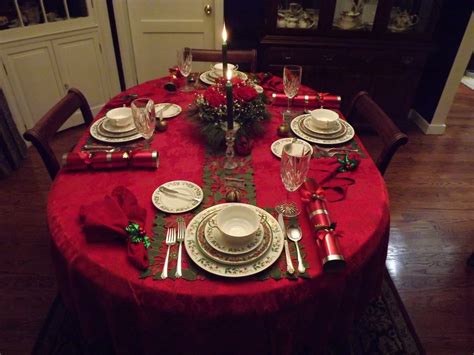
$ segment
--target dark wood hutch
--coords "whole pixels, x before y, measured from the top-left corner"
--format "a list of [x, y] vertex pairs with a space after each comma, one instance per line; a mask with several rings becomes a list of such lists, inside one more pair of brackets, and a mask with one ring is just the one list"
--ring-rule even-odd
[[259, 70], [281, 75], [285, 64], [303, 65], [303, 83], [320, 91], [338, 94], [343, 97], [343, 112], [354, 93], [365, 89], [401, 128], [406, 128], [408, 114], [427, 58], [434, 48], [432, 38], [442, 0], [309, 0], [291, 1], [265, 0], [261, 2], [246, 0], [226, 3], [225, 18], [231, 32], [231, 45], [235, 48], [258, 47]]

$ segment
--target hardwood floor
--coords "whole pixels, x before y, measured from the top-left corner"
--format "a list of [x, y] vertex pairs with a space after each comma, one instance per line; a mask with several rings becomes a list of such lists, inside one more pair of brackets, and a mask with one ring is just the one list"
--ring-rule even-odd
[[[474, 92], [461, 85], [449, 115], [447, 133], [442, 136], [425, 136], [416, 129], [409, 132], [410, 142], [396, 154], [385, 176], [391, 199], [392, 224], [387, 266], [411, 317], [420, 338], [428, 354], [472, 354], [474, 350], [474, 271], [466, 268], [466, 260], [474, 247]], [[56, 292], [55, 278], [50, 260], [46, 215], [46, 199], [50, 181], [46, 171], [35, 150], [31, 147], [23, 166], [8, 178], [0, 181], [0, 340], [0, 354], [26, 354], [30, 352]], [[85, 128], [75, 128], [59, 134], [54, 144], [58, 151], [67, 151], [82, 133]]]

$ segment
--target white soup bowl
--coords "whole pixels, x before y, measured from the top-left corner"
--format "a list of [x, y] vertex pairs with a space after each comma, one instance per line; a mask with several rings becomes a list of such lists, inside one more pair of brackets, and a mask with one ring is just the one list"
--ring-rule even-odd
[[317, 131], [324, 131], [336, 129], [339, 117], [339, 115], [334, 111], [326, 109], [317, 109], [310, 111], [311, 118], [308, 122], [309, 127]]
[[244, 205], [233, 205], [224, 208], [216, 214], [216, 225], [225, 240], [234, 245], [241, 245], [250, 241], [257, 231], [260, 224], [260, 220], [258, 215], [254, 209]]
[[129, 125], [132, 121], [132, 112], [131, 108], [125, 107], [118, 107], [120, 108], [116, 108], [109, 110], [106, 114], [107, 118], [113, 126], [120, 127], [124, 127]]

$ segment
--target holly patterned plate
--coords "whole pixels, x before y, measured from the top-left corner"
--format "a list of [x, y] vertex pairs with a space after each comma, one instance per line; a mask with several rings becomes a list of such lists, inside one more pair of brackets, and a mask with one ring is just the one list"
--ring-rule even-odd
[[[216, 78], [214, 78], [210, 75], [211, 71], [207, 71], [202, 73], [201, 72], [200, 79], [201, 81], [209, 85], [215, 85], [216, 81]], [[238, 71], [236, 71], [236, 75], [241, 79], [244, 81], [245, 81], [249, 78], [248, 77], [245, 73]]]
[[199, 247], [204, 255], [217, 262], [228, 265], [241, 265], [250, 263], [255, 261], [265, 254], [268, 249], [271, 245], [272, 239], [272, 233], [265, 221], [257, 233], [258, 233], [260, 237], [251, 252], [236, 254], [233, 255], [221, 252], [217, 250], [207, 242], [205, 235], [209, 225], [208, 221], [214, 217], [210, 215], [200, 226], [197, 231], [197, 236], [196, 240]]
[[[272, 153], [279, 158], [281, 158], [282, 152], [285, 145], [290, 143], [293, 142], [294, 138], [289, 137], [287, 138], [282, 138], [277, 140], [272, 143], [271, 148]], [[311, 152], [311, 156], [313, 153], [313, 149], [311, 145], [307, 142], [303, 140], [297, 138], [296, 143], [300, 144], [304, 144]]]
[[206, 271], [219, 276], [236, 278], [248, 276], [256, 274], [266, 269], [276, 262], [280, 256], [283, 249], [283, 245], [284, 237], [278, 223], [274, 217], [259, 207], [248, 205], [253, 208], [260, 215], [265, 216], [265, 224], [264, 228], [271, 234], [271, 244], [267, 252], [257, 259], [246, 264], [240, 265], [227, 265], [213, 260], [203, 253], [197, 241], [198, 232], [202, 229], [205, 224], [207, 218], [227, 206], [236, 204], [228, 203], [213, 206], [207, 209], [202, 211], [193, 218], [187, 227], [185, 241], [185, 248], [190, 258], [200, 267]]
[[104, 118], [99, 119], [92, 124], [90, 128], [90, 133], [92, 137], [99, 141], [107, 143], [120, 143], [129, 142], [137, 139], [142, 138], [141, 134], [137, 132], [137, 133], [132, 135], [128, 135], [125, 137], [117, 136], [119, 137], [111, 137], [105, 136], [101, 133], [102, 131], [100, 130], [102, 122], [106, 119], [106, 117], [102, 117]]
[[[152, 201], [155, 207], [160, 210], [167, 213], [183, 213], [191, 210], [198, 206], [203, 201], [203, 192], [201, 188], [193, 182], [180, 180], [173, 180], [165, 183], [159, 186], [152, 194]], [[179, 193], [170, 193], [160, 187], [164, 187]]]

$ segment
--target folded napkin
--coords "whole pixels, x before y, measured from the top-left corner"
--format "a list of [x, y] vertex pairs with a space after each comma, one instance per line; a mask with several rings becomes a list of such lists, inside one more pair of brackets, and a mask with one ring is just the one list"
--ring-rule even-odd
[[123, 93], [113, 98], [106, 104], [102, 110], [104, 113], [111, 109], [119, 107], [127, 106], [128, 107], [130, 106], [131, 102], [139, 97], [149, 97], [154, 94], [153, 90], [148, 92], [138, 93], [129, 92], [131, 93]]
[[149, 247], [149, 241], [143, 230], [146, 218], [146, 210], [138, 205], [135, 195], [129, 190], [123, 186], [118, 186], [113, 190], [111, 195], [106, 195], [103, 200], [96, 201], [86, 205], [81, 206], [79, 213], [81, 226], [88, 242], [107, 242], [118, 239], [124, 240], [127, 244], [127, 254], [129, 262], [136, 267], [141, 270], [147, 269], [149, 265], [148, 253], [146, 249]]

